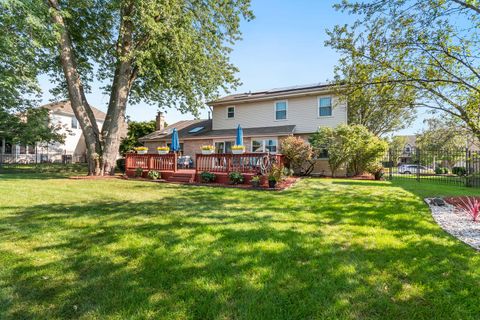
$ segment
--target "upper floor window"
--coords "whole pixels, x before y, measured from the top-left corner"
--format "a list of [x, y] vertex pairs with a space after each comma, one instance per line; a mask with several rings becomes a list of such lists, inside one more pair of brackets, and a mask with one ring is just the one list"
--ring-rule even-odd
[[77, 121], [76, 117], [72, 117], [71, 120], [71, 128], [73, 129], [77, 129], [78, 127], [78, 119]]
[[320, 117], [325, 116], [332, 116], [332, 101], [331, 97], [321, 97], [323, 98], [319, 98], [319, 115]]
[[227, 107], [227, 119], [233, 119], [235, 116], [235, 107], [233, 106], [229, 107]]
[[287, 118], [287, 102], [285, 101], [277, 101], [279, 102], [275, 102], [275, 120], [286, 120]]

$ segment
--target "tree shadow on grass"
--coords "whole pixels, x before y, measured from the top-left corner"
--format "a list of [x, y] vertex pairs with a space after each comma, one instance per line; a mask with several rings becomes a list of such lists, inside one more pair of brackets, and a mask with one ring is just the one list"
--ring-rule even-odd
[[[363, 194], [345, 188], [340, 198], [337, 189], [317, 188], [296, 188], [280, 193], [255, 193], [238, 190], [226, 191], [203, 188], [178, 188], [178, 195], [140, 202], [97, 201], [81, 204], [56, 204], [32, 206], [0, 219], [0, 243], [12, 242], [12, 246], [2, 246], [0, 257], [6, 258], [6, 269], [0, 275], [0, 318], [171, 318], [214, 319], [227, 318], [250, 319], [295, 319], [318, 318], [353, 319], [421, 319], [444, 318], [473, 319], [479, 312], [476, 294], [479, 283], [479, 258], [472, 251], [439, 231], [422, 216], [411, 216], [410, 208], [421, 208], [417, 200], [404, 197], [390, 200], [380, 195]], [[19, 254], [16, 247], [30, 243], [34, 249], [27, 254]]]

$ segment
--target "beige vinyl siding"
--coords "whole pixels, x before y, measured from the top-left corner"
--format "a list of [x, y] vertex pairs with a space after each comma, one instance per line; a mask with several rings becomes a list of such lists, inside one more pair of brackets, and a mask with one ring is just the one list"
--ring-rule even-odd
[[[345, 104], [341, 104], [335, 96], [324, 94], [323, 95], [307, 96], [284, 99], [274, 99], [265, 101], [242, 103], [235, 105], [235, 117], [232, 119], [227, 119], [227, 107], [234, 105], [216, 106], [213, 107], [213, 130], [236, 128], [239, 124], [244, 128], [264, 127], [290, 125], [296, 125], [295, 133], [308, 133], [315, 132], [320, 127], [334, 127], [347, 122], [347, 109]], [[318, 98], [332, 96], [332, 106], [333, 104], [332, 116], [324, 117], [319, 117], [318, 112]], [[275, 120], [275, 101], [287, 101], [287, 120]]]

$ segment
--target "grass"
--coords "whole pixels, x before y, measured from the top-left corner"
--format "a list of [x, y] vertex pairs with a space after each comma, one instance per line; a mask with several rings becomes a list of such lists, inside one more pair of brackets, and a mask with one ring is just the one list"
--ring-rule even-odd
[[480, 312], [478, 289], [480, 285], [480, 254], [442, 231], [433, 221], [421, 197], [437, 195], [478, 194], [478, 190], [424, 183], [414, 185], [411, 181], [383, 182], [322, 179], [305, 179], [289, 190], [275, 193], [259, 191], [186, 186], [118, 180], [69, 180], [53, 174], [2, 174], [0, 180], [0, 319], [397, 319], [477, 319]]

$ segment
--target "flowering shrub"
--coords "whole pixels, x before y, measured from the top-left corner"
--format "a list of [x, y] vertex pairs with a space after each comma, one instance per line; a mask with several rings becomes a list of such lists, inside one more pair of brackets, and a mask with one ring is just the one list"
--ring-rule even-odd
[[466, 200], [461, 200], [462, 205], [460, 206], [462, 210], [463, 211], [472, 217], [473, 221], [477, 221], [477, 219], [480, 214], [480, 200], [477, 199], [473, 197], [467, 197]]
[[201, 150], [205, 150], [207, 151], [211, 150], [215, 150], [215, 147], [212, 145], [203, 145], [201, 148]]
[[167, 146], [161, 146], [156, 148], [158, 149], [156, 150], [161, 151], [167, 151], [167, 152], [171, 149]]
[[144, 147], [142, 146], [140, 147], [136, 147], [135, 150], [138, 151], [148, 151], [148, 147]]
[[233, 150], [245, 150], [245, 146], [241, 145], [235, 145], [230, 148]]

